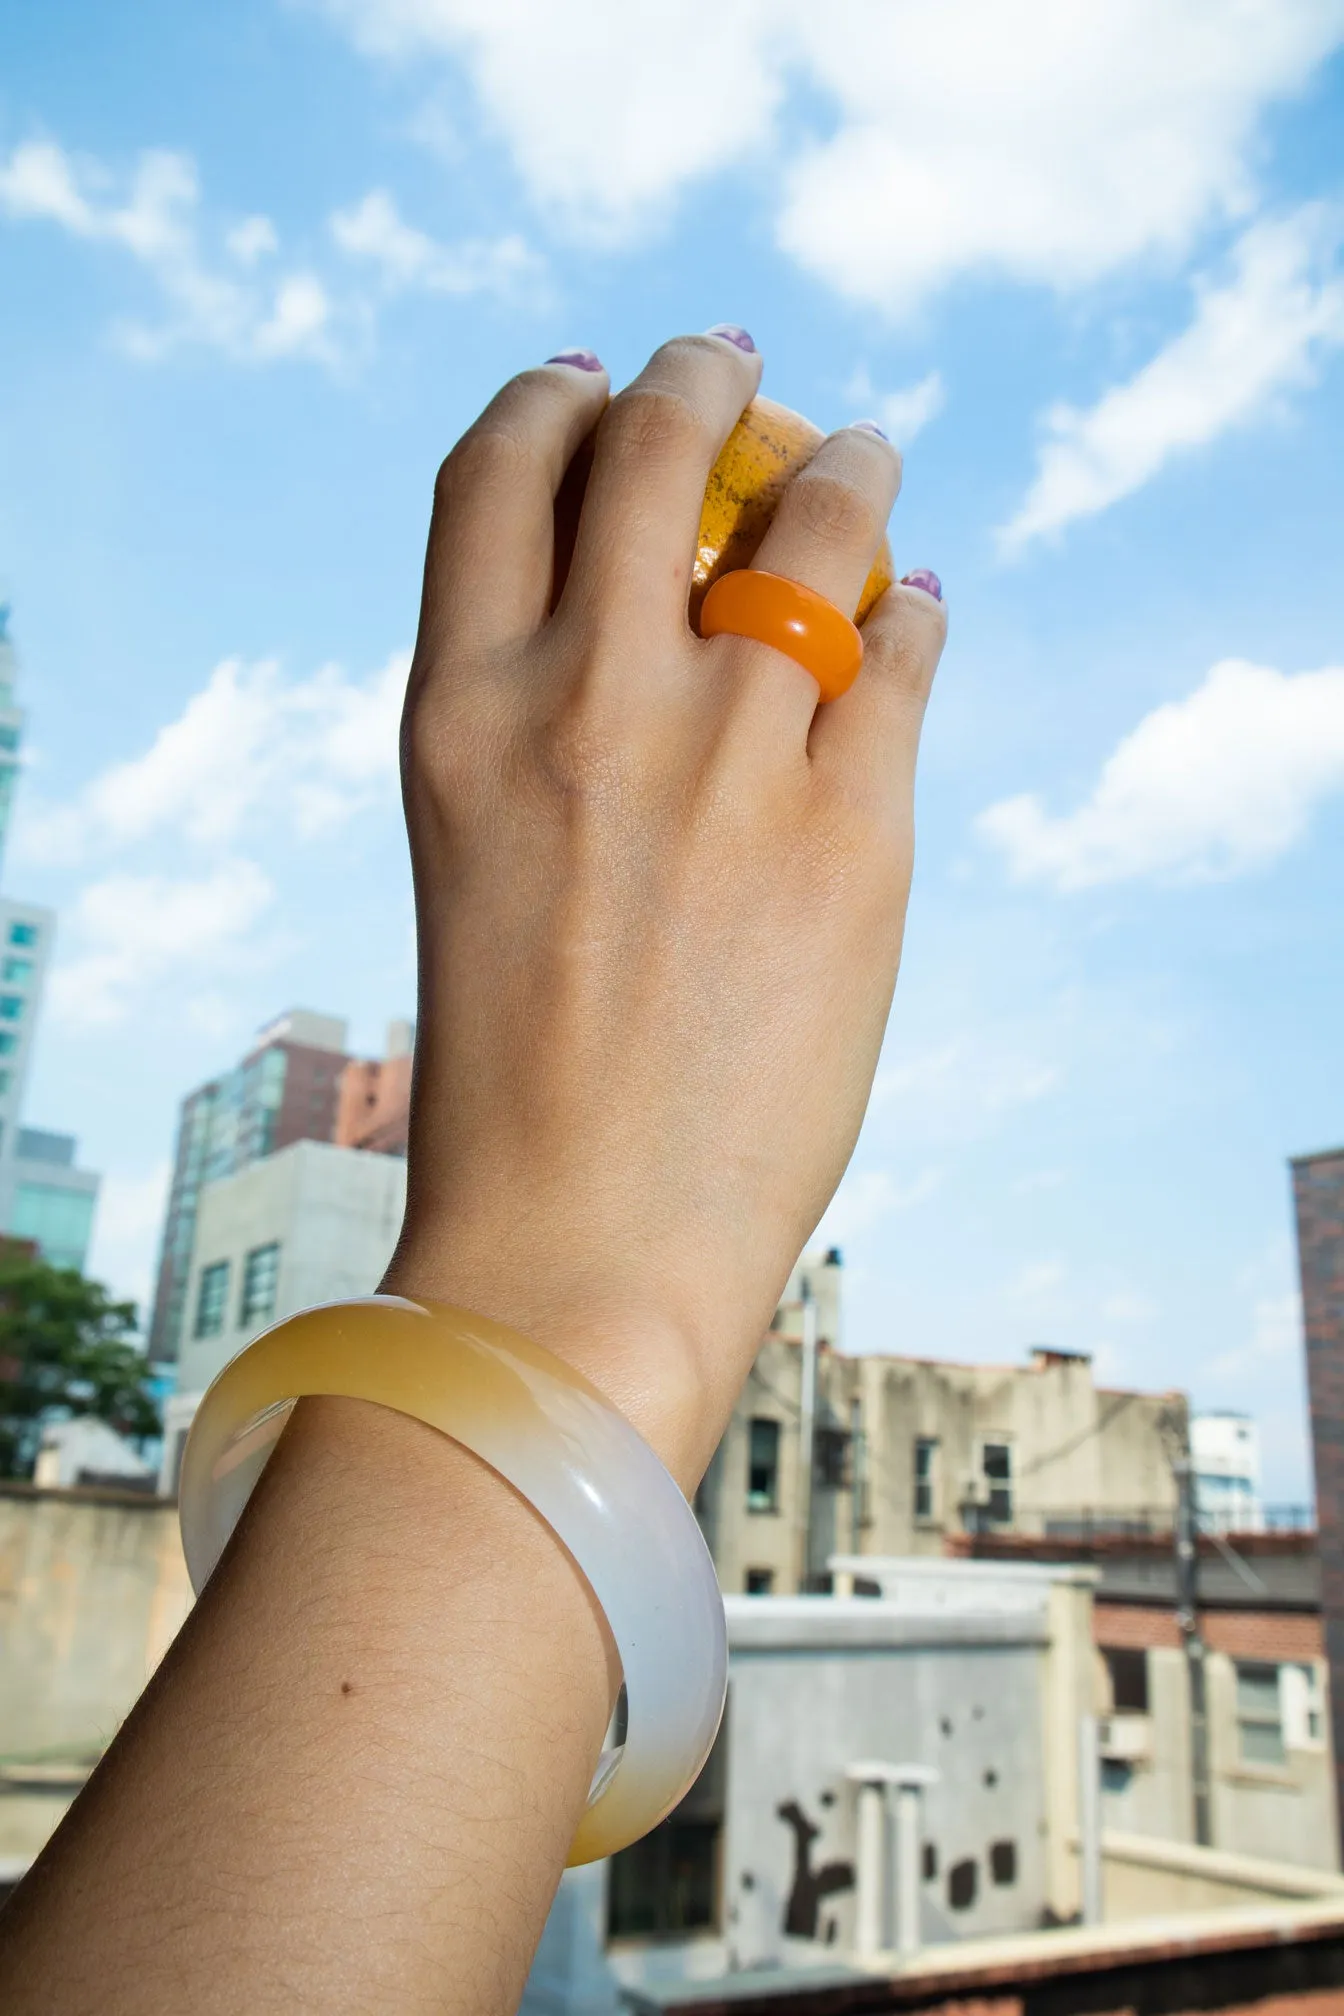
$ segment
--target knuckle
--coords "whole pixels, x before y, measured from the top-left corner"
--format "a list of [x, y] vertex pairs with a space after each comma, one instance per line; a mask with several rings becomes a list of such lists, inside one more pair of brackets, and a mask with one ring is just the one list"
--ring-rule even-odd
[[440, 466], [435, 483], [435, 503], [441, 508], [451, 508], [467, 493], [479, 487], [491, 488], [515, 482], [531, 460], [531, 447], [515, 428], [501, 418], [473, 426], [457, 443]]
[[863, 489], [837, 476], [805, 469], [792, 483], [789, 494], [790, 512], [799, 528], [806, 535], [828, 545], [862, 548], [876, 545], [881, 533], [876, 505]]
[[640, 385], [621, 393], [613, 403], [606, 423], [608, 435], [619, 452], [645, 457], [652, 455], [671, 459], [699, 449], [708, 436], [707, 420], [687, 393], [670, 386]]

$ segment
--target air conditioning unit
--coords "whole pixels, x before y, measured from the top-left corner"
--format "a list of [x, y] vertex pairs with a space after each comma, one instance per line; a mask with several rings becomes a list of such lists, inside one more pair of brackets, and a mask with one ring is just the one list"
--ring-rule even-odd
[[1098, 1726], [1098, 1746], [1101, 1757], [1108, 1761], [1131, 1763], [1146, 1761], [1151, 1753], [1151, 1724], [1148, 1715], [1130, 1713], [1114, 1715], [1100, 1719]]

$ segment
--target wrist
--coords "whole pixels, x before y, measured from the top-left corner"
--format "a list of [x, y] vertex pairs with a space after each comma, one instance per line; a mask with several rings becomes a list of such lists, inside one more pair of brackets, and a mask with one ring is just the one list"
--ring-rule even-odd
[[584, 1375], [634, 1426], [689, 1496], [711, 1458], [723, 1426], [712, 1382], [705, 1377], [706, 1351], [697, 1329], [667, 1303], [631, 1291], [630, 1283], [601, 1281], [577, 1259], [549, 1264], [543, 1252], [530, 1247], [523, 1268], [502, 1262], [500, 1241], [489, 1259], [439, 1230], [429, 1237], [408, 1227], [380, 1287], [380, 1292], [449, 1303], [485, 1315], [527, 1336]]

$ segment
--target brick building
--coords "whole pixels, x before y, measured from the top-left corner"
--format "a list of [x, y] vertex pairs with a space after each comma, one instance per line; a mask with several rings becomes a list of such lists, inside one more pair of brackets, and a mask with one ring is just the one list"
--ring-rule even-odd
[[[1344, 1148], [1294, 1159], [1291, 1163], [1301, 1283], [1320, 1548], [1324, 1641], [1330, 1676], [1336, 1770], [1344, 1759]], [[1339, 1784], [1340, 1810], [1344, 1814], [1344, 1780]]]

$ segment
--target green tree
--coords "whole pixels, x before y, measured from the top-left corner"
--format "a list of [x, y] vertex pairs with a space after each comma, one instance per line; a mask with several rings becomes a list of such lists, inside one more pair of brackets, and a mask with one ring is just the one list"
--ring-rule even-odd
[[133, 1440], [161, 1433], [159, 1412], [147, 1385], [147, 1362], [132, 1340], [138, 1323], [135, 1304], [113, 1300], [104, 1286], [68, 1269], [59, 1269], [24, 1255], [0, 1255], [0, 1476], [31, 1476], [44, 1419], [92, 1414]]

